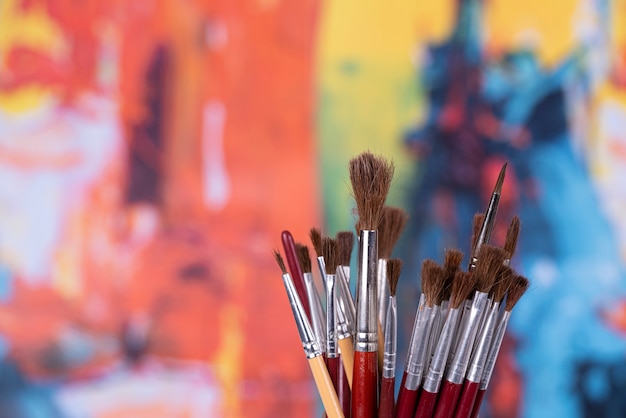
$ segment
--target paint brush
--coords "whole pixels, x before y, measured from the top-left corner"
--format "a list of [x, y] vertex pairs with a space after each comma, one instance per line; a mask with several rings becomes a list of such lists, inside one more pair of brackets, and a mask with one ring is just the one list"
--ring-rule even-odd
[[485, 219], [485, 213], [476, 213], [473, 218], [472, 225], [471, 249], [471, 254], [474, 253], [477, 245], [480, 234], [481, 229]]
[[425, 260], [422, 265], [421, 273], [422, 291], [424, 298], [424, 304], [419, 307], [413, 329], [403, 377], [398, 397], [397, 412], [397, 418], [412, 418], [415, 412], [421, 383], [427, 361], [426, 355], [433, 321], [433, 309], [437, 301], [437, 297], [441, 292], [441, 288], [445, 283], [445, 270], [432, 260]]
[[315, 287], [310, 256], [308, 247], [300, 243], [295, 244], [299, 264], [300, 264], [305, 282], [307, 297], [311, 310], [311, 321], [314, 333], [320, 344], [324, 357], [326, 352], [326, 316], [318, 293]]
[[320, 396], [325, 410], [329, 418], [345, 418], [343, 413], [335, 390], [322, 357], [322, 352], [319, 344], [314, 334], [305, 312], [304, 307], [289, 273], [287, 271], [283, 260], [278, 250], [274, 250], [274, 256], [282, 272], [282, 277], [299, 334], [318, 392]]
[[380, 401], [378, 413], [378, 418], [391, 418], [395, 417], [395, 401], [394, 397], [395, 385], [396, 354], [397, 350], [397, 313], [396, 290], [402, 266], [402, 260], [398, 259], [389, 259], [387, 263], [387, 276], [390, 292], [388, 307], [388, 312], [386, 316], [383, 367], [380, 392]]
[[374, 418], [377, 412], [377, 368], [378, 325], [377, 304], [377, 268], [378, 254], [377, 229], [381, 219], [383, 208], [393, 176], [394, 164], [366, 152], [350, 160], [349, 169], [352, 189], [359, 218], [358, 223], [360, 227], [359, 238], [356, 304], [355, 356], [354, 361], [352, 395], [352, 417], [357, 418]]
[[461, 270], [461, 265], [464, 255], [462, 251], [455, 249], [449, 249], [445, 251], [444, 262], [444, 266], [445, 274], [444, 283], [441, 287], [441, 294], [437, 296], [438, 303], [436, 303], [435, 308], [436, 312], [429, 344], [429, 359], [432, 354], [439, 335], [441, 331], [447, 313], [447, 309], [451, 293], [452, 283], [454, 279], [456, 272]]
[[448, 355], [459, 320], [461, 311], [460, 309], [466, 299], [476, 287], [476, 279], [475, 275], [462, 271], [458, 271], [455, 276], [453, 283], [448, 312], [443, 327], [433, 354], [429, 368], [422, 386], [422, 390], [414, 418], [431, 418], [434, 414], [438, 395], [445, 368]]
[[486, 361], [492, 342], [500, 310], [500, 305], [512, 281], [515, 277], [515, 272], [508, 266], [501, 267], [496, 280], [491, 290], [490, 299], [493, 301], [486, 315], [483, 326], [473, 352], [470, 366], [467, 372], [459, 402], [454, 415], [457, 418], [467, 418], [471, 413], [479, 387]]
[[306, 293], [306, 287], [303, 274], [297, 259], [297, 253], [294, 240], [292, 234], [286, 230], [282, 232], [281, 237], [283, 246], [293, 281], [306, 313], [308, 319], [311, 320], [311, 312]]
[[470, 417], [475, 418], [477, 417], [494, 369], [497, 358], [506, 330], [511, 314], [512, 310], [529, 287], [529, 283], [528, 279], [520, 275], [518, 275], [512, 279], [511, 284], [507, 292], [504, 311], [499, 321], [493, 337], [493, 341], [486, 359], [485, 365], [480, 384]]
[[315, 228], [311, 228], [310, 231], [309, 236], [315, 252], [317, 257], [317, 262], [321, 278], [322, 276], [322, 282], [324, 289], [325, 294], [326, 284], [324, 279], [325, 273], [325, 267], [323, 255], [322, 242], [322, 235], [319, 229]]
[[507, 254], [507, 258], [504, 263], [504, 264], [508, 266], [515, 252], [519, 235], [520, 229], [520, 219], [516, 214], [513, 218], [507, 230], [504, 247], [503, 248]]

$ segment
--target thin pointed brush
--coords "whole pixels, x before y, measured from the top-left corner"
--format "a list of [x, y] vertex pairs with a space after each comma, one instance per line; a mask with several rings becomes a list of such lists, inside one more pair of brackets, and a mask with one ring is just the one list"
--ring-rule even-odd
[[489, 243], [494, 224], [499, 203], [507, 166], [506, 162], [501, 169], [490, 199], [487, 210], [477, 238], [474, 246], [468, 269], [470, 272], [475, 269], [477, 260], [478, 254], [482, 245]]
[[274, 256], [282, 272], [282, 278], [288, 297], [298, 331], [318, 392], [320, 396], [325, 410], [329, 418], [345, 418], [335, 390], [322, 357], [322, 352], [319, 344], [314, 334], [305, 312], [304, 307], [289, 273], [286, 270], [284, 262], [278, 250], [274, 250]]
[[435, 348], [433, 356], [424, 381], [416, 412], [414, 418], [432, 418], [434, 413], [447, 358], [460, 317], [460, 308], [465, 300], [476, 287], [476, 279], [474, 275], [466, 272], [458, 271], [455, 276], [452, 286], [452, 290], [449, 307], [445, 322]]
[[511, 314], [512, 310], [529, 287], [529, 280], [518, 274], [512, 281], [507, 293], [504, 312], [499, 320], [497, 327], [494, 333], [493, 341], [487, 357], [477, 396], [473, 406], [472, 412], [468, 417], [476, 418], [478, 413], [490, 381]]
[[311, 228], [309, 233], [310, 239], [317, 257], [317, 263], [320, 274], [322, 278], [322, 283], [324, 290], [324, 295], [326, 291], [326, 284], [324, 279], [325, 273], [325, 266], [323, 254], [322, 241], [322, 235], [319, 229], [315, 228]]
[[515, 273], [509, 266], [504, 266], [500, 269], [496, 282], [492, 288], [490, 298], [493, 301], [486, 315], [483, 326], [478, 338], [472, 354], [471, 363], [466, 375], [460, 399], [454, 415], [457, 418], [467, 418], [471, 414], [483, 373], [488, 353], [492, 343], [500, 309], [500, 305], [512, 281], [515, 277]]
[[398, 397], [397, 418], [412, 418], [415, 412], [421, 383], [427, 361], [426, 355], [434, 317], [433, 310], [445, 278], [445, 270], [432, 260], [425, 260], [422, 265], [421, 275], [422, 287], [425, 303], [418, 311], [414, 325], [403, 376]]
[[326, 316], [318, 293], [315, 287], [309, 251], [307, 246], [296, 242], [296, 251], [298, 256], [298, 260], [302, 270], [305, 283], [308, 302], [311, 307], [311, 321], [315, 335], [319, 342], [325, 359], [326, 357]]
[[368, 152], [366, 152], [351, 160], [349, 166], [351, 184], [359, 219], [358, 223], [360, 227], [359, 236], [358, 265], [356, 302], [357, 308], [354, 368], [352, 392], [352, 418], [374, 418], [377, 412], [377, 371], [378, 367], [377, 356], [378, 337], [377, 294], [377, 263], [378, 259], [377, 236], [377, 229], [380, 222], [383, 208], [393, 176], [394, 168], [393, 164]]
[[311, 319], [311, 311], [306, 294], [306, 287], [303, 274], [297, 259], [297, 253], [294, 240], [292, 234], [286, 230], [281, 233], [282, 242], [291, 275], [293, 278], [294, 284], [309, 320]]
[[515, 252], [519, 235], [520, 229], [520, 221], [519, 216], [515, 215], [512, 220], [507, 230], [504, 247], [503, 248], [506, 253], [508, 257], [504, 262], [505, 265], [510, 265], [511, 260]]
[[386, 317], [383, 367], [380, 392], [380, 401], [378, 413], [378, 418], [391, 418], [395, 417], [395, 401], [394, 397], [395, 385], [396, 354], [397, 350], [397, 313], [396, 290], [402, 266], [402, 260], [398, 259], [389, 259], [387, 265], [387, 272], [390, 291], [388, 310]]

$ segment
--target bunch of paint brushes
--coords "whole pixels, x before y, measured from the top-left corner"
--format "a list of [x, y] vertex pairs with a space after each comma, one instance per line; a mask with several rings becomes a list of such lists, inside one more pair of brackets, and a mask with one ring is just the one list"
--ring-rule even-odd
[[353, 232], [340, 232], [335, 239], [323, 236], [318, 229], [311, 229], [310, 237], [317, 256], [326, 300], [324, 309], [314, 281], [308, 247], [296, 243], [288, 231], [283, 231], [282, 240], [290, 275], [279, 252], [275, 250], [275, 257], [283, 273], [283, 280], [306, 355], [326, 413], [329, 417], [378, 418], [462, 418], [477, 417], [482, 400], [489, 383], [512, 310], [529, 286], [528, 280], [511, 269], [510, 260], [514, 252], [519, 232], [519, 219], [515, 217], [508, 228], [504, 248], [488, 245], [494, 224], [506, 167], [502, 168], [486, 212], [474, 217], [472, 250], [467, 271], [461, 269], [463, 254], [457, 250], [447, 250], [443, 267], [432, 260], [424, 260], [421, 272], [422, 289], [397, 400], [395, 394], [397, 319], [396, 289], [403, 261], [389, 257], [409, 217], [402, 209], [384, 206], [394, 171], [393, 163], [367, 152], [351, 160], [349, 167], [352, 189], [356, 203], [358, 240], [356, 298], [350, 292], [350, 261], [354, 239]]

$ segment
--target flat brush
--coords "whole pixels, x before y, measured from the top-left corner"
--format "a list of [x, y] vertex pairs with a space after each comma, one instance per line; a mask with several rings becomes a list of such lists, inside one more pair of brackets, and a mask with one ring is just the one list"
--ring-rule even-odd
[[452, 286], [452, 290], [449, 307], [444, 325], [436, 345], [426, 377], [422, 386], [422, 390], [414, 418], [432, 418], [435, 410], [438, 395], [445, 368], [448, 355], [459, 320], [461, 311], [460, 307], [476, 286], [476, 279], [474, 275], [466, 272], [458, 271], [455, 276]]
[[322, 357], [322, 352], [319, 343], [316, 339], [305, 312], [304, 307], [289, 273], [287, 271], [283, 260], [279, 252], [275, 249], [274, 254], [275, 258], [282, 272], [282, 277], [301, 341], [319, 394], [328, 417], [333, 418], [345, 418], [338, 398], [327, 369]]
[[507, 230], [504, 247], [503, 248], [507, 254], [507, 258], [503, 263], [508, 266], [515, 252], [519, 235], [520, 229], [520, 219], [516, 214], [513, 218]]
[[461, 393], [463, 382], [469, 363], [472, 348], [484, 313], [487, 307], [488, 295], [502, 266], [505, 256], [504, 251], [498, 248], [483, 244], [479, 251], [476, 269], [473, 274], [476, 279], [476, 288], [467, 319], [460, 330], [459, 337], [454, 356], [441, 390], [434, 418], [452, 418]]
[[395, 401], [394, 397], [397, 341], [397, 313], [396, 290], [402, 266], [402, 260], [398, 259], [389, 259], [387, 265], [387, 275], [390, 292], [388, 307], [388, 312], [386, 316], [383, 367], [380, 392], [380, 401], [378, 413], [378, 418], [391, 418], [395, 417]]
[[494, 369], [497, 358], [506, 330], [511, 314], [512, 310], [527, 290], [529, 286], [529, 280], [518, 274], [512, 281], [507, 293], [504, 312], [499, 320], [497, 327], [494, 333], [492, 344], [488, 353], [477, 396], [473, 406], [473, 410], [469, 416], [473, 418], [477, 417]]
[[299, 263], [303, 272], [303, 276], [305, 281], [306, 291], [308, 302], [312, 309], [311, 312], [311, 321], [315, 335], [319, 342], [324, 356], [326, 352], [326, 316], [318, 293], [315, 287], [313, 276], [311, 270], [311, 261], [308, 246], [296, 242], [296, 250]]
[[294, 239], [291, 233], [286, 230], [282, 232], [281, 236], [283, 247], [295, 286], [306, 313], [308, 319], [311, 320], [311, 311], [306, 294], [306, 287], [303, 273], [298, 262]]
[[351, 160], [349, 166], [351, 184], [359, 218], [358, 223], [361, 229], [359, 233], [358, 268], [357, 278], [355, 351], [352, 393], [352, 417], [357, 418], [374, 418], [377, 412], [377, 353], [378, 339], [377, 290], [377, 266], [378, 254], [377, 229], [381, 219], [382, 211], [390, 186], [394, 170], [393, 164], [368, 152], [366, 152]]

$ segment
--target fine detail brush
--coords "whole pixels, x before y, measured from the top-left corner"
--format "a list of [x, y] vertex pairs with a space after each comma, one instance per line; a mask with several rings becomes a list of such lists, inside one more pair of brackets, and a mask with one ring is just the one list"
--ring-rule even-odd
[[396, 290], [401, 270], [403, 264], [401, 259], [390, 259], [387, 263], [387, 276], [390, 292], [388, 307], [388, 312], [386, 316], [383, 366], [380, 391], [380, 400], [378, 414], [378, 418], [391, 418], [395, 417], [395, 401], [394, 397], [397, 342], [397, 313]]
[[476, 279], [473, 274], [461, 271], [456, 272], [452, 285], [452, 290], [447, 315], [430, 363], [423, 385], [417, 408], [414, 418], [432, 418], [435, 410], [438, 395], [449, 352], [460, 316], [460, 308], [465, 300], [476, 287]]
[[325, 273], [325, 268], [323, 255], [322, 240], [322, 235], [319, 229], [315, 228], [311, 228], [310, 231], [309, 236], [315, 252], [317, 257], [317, 262], [320, 274], [322, 278], [322, 282], [325, 292], [326, 284], [324, 279]]
[[394, 164], [380, 157], [376, 157], [368, 151], [351, 160], [349, 164], [349, 173], [358, 216], [359, 232], [358, 267], [356, 301], [357, 308], [356, 312], [355, 351], [352, 387], [352, 417], [357, 418], [374, 418], [377, 411], [377, 371], [378, 367], [377, 356], [378, 334], [377, 301], [377, 266], [378, 254], [377, 229], [381, 219], [382, 211], [390, 186], [394, 171]]
[[303, 274], [297, 259], [297, 254], [293, 237], [289, 231], [283, 231], [281, 235], [282, 242], [289, 268], [294, 281], [295, 286], [306, 313], [307, 317], [310, 321], [311, 315], [311, 311], [306, 294], [306, 287]]
[[299, 263], [303, 272], [305, 282], [307, 297], [311, 310], [311, 321], [315, 335], [319, 342], [324, 356], [325, 358], [326, 350], [326, 316], [318, 293], [315, 287], [313, 276], [311, 271], [312, 269], [310, 256], [308, 247], [300, 243], [295, 243]]
[[519, 235], [520, 229], [520, 219], [516, 214], [513, 218], [507, 230], [505, 241], [503, 249], [507, 254], [507, 258], [504, 263], [506, 265], [510, 265], [510, 262], [515, 252]]
[[297, 292], [291, 277], [287, 271], [283, 260], [278, 250], [274, 250], [274, 256], [282, 272], [282, 277], [299, 334], [317, 389], [322, 401], [325, 410], [329, 418], [345, 418], [326, 366], [323, 361], [321, 349], [308, 320], [301, 300]]
[[511, 314], [512, 310], [529, 287], [529, 283], [528, 279], [518, 274], [512, 281], [507, 292], [504, 311], [499, 321], [493, 337], [493, 341], [486, 359], [485, 365], [476, 399], [474, 403], [472, 412], [469, 416], [473, 418], [477, 417], [494, 369], [497, 358], [506, 330]]

